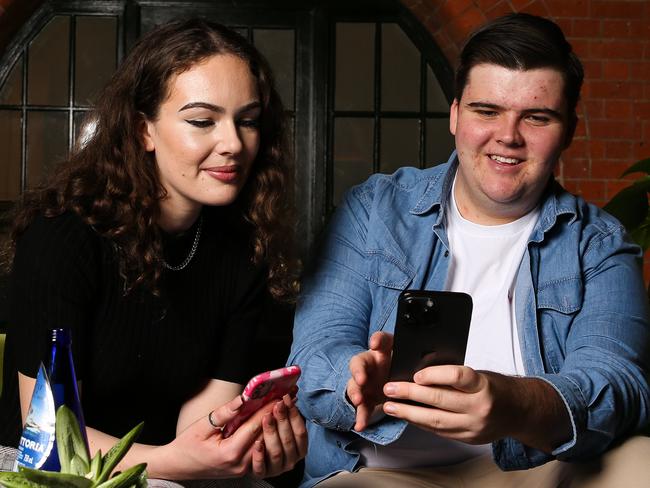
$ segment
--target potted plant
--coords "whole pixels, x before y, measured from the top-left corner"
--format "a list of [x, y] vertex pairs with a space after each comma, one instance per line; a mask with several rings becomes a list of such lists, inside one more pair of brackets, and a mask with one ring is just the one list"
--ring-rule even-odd
[[8, 488], [40, 488], [44, 487], [69, 488], [147, 488], [146, 463], [136, 465], [111, 477], [114, 469], [133, 444], [143, 427], [143, 423], [139, 424], [120, 440], [104, 455], [99, 450], [91, 460], [85, 443], [82, 437], [77, 419], [70, 409], [64, 405], [57, 410], [55, 427], [57, 447], [61, 468], [61, 472], [52, 472], [20, 467], [18, 472], [0, 472], [0, 484]]
[[620, 177], [636, 173], [643, 173], [640, 177], [617, 193], [604, 207], [607, 212], [618, 218], [628, 231], [632, 239], [641, 246], [644, 252], [650, 247], [650, 217], [648, 201], [648, 193], [650, 193], [650, 158], [638, 161], [628, 168]]

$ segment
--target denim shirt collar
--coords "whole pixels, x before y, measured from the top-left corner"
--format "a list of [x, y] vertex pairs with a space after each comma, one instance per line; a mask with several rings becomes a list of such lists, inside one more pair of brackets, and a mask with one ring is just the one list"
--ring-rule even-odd
[[[575, 197], [562, 189], [553, 176], [547, 186], [542, 198], [540, 214], [538, 221], [531, 234], [528, 242], [543, 242], [545, 234], [555, 226], [559, 217], [565, 215], [569, 216], [570, 223], [574, 222], [580, 215]], [[447, 162], [449, 170], [437, 173], [431, 178], [427, 180], [427, 185], [417, 203], [408, 212], [415, 215], [421, 215], [437, 208], [441, 209], [434, 225], [437, 228], [443, 221], [447, 201], [452, 188], [455, 175], [459, 164], [456, 151], [453, 151]]]

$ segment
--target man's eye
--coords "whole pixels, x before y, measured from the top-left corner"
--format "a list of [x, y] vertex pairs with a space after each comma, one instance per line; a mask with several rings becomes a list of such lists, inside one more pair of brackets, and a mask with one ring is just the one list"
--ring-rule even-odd
[[550, 120], [550, 118], [544, 115], [529, 115], [528, 118], [532, 123], [540, 125], [548, 124]]
[[190, 119], [192, 120], [187, 120], [186, 122], [196, 127], [202, 128], [206, 128], [211, 126], [214, 125], [214, 121], [207, 119]]
[[487, 117], [493, 117], [497, 115], [497, 113], [496, 111], [488, 110], [477, 110], [477, 113], [482, 116]]

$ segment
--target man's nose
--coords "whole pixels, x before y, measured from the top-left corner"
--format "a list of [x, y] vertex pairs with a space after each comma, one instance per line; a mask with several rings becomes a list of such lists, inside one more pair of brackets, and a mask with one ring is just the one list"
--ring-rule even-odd
[[523, 145], [524, 141], [519, 126], [519, 118], [512, 116], [506, 116], [501, 119], [499, 124], [496, 136], [498, 142], [508, 146], [513, 146], [517, 147]]

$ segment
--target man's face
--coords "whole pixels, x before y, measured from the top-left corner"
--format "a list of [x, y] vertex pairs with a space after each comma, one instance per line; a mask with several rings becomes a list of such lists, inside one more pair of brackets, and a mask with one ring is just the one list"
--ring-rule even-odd
[[570, 124], [564, 92], [564, 81], [560, 72], [549, 67], [525, 71], [508, 69], [494, 64], [479, 64], [471, 69], [461, 100], [453, 100], [450, 116], [450, 130], [455, 136], [459, 162], [455, 193], [456, 201], [463, 217], [476, 223], [491, 225], [506, 223], [517, 219], [536, 207], [558, 161], [561, 151], [569, 145], [571, 136]]

